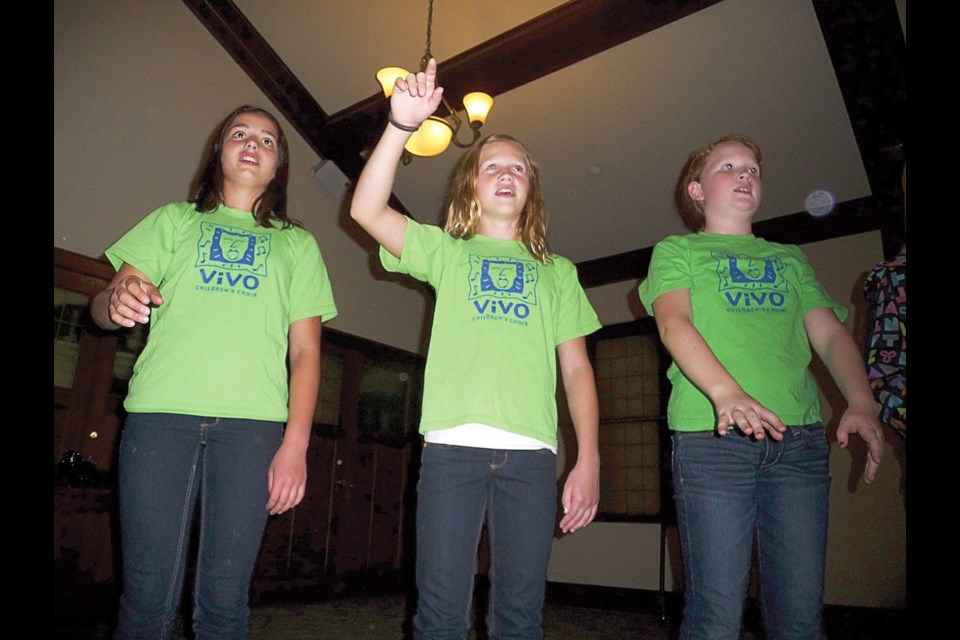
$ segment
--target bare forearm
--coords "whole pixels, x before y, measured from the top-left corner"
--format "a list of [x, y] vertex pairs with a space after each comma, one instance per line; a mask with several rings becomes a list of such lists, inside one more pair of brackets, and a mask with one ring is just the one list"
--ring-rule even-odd
[[686, 289], [678, 289], [661, 294], [653, 302], [655, 316], [661, 339], [681, 370], [712, 402], [717, 416], [716, 428], [721, 436], [727, 435], [729, 427], [737, 427], [744, 433], [762, 439], [767, 431], [774, 439], [781, 439], [785, 426], [776, 414], [746, 393], [735, 378], [728, 372], [692, 321], [693, 316], [690, 291]]
[[405, 144], [410, 134], [402, 131], [391, 125], [387, 125], [380, 140], [369, 158], [359, 178], [351, 204], [351, 217], [366, 228], [373, 221], [388, 209], [388, 203], [395, 179], [398, 164]]
[[[407, 218], [388, 206], [398, 164], [403, 152], [403, 148], [412, 133], [402, 130], [393, 124], [388, 124], [360, 176], [351, 206], [351, 216], [382, 246], [397, 258], [401, 256], [407, 225]], [[390, 102], [390, 115], [403, 127], [419, 126], [438, 106], [442, 98], [442, 88], [436, 86], [436, 61], [431, 58], [424, 71], [396, 80]]]
[[600, 462], [598, 446], [598, 426], [599, 414], [594, 373], [586, 350], [585, 341], [582, 337], [567, 341], [558, 345], [558, 353], [564, 386], [577, 440], [577, 459], [565, 482], [561, 498], [564, 514], [559, 525], [563, 532], [573, 532], [589, 524], [595, 516], [598, 507]]
[[598, 430], [599, 412], [594, 373], [587, 353], [585, 339], [581, 337], [561, 343], [557, 348], [563, 384], [578, 443], [578, 460], [582, 459], [588, 462], [599, 460], [598, 447]]
[[676, 363], [685, 376], [716, 404], [722, 394], [734, 392], [742, 392], [742, 388], [722, 364], [701, 334], [692, 323], [682, 320], [675, 320], [668, 323], [658, 322], [661, 340]]
[[599, 413], [595, 381], [592, 368], [588, 366], [578, 368], [568, 374], [564, 373], [564, 387], [577, 441], [577, 462], [599, 467], [598, 429]]
[[92, 301], [90, 305], [91, 316], [94, 321], [100, 328], [111, 331], [118, 329], [121, 326], [111, 321], [109, 313], [109, 308], [110, 298], [113, 292], [113, 287], [111, 286], [97, 294]]
[[307, 449], [311, 432], [320, 379], [320, 339], [322, 328], [320, 318], [313, 317], [295, 321], [290, 327], [289, 337], [290, 343], [290, 375], [289, 414], [284, 439], [284, 446], [292, 446], [303, 452]]
[[863, 365], [858, 348], [843, 326], [838, 324], [838, 328], [834, 331], [818, 353], [847, 402], [849, 406], [872, 411], [876, 405], [876, 401], [870, 387]]
[[133, 327], [136, 323], [145, 324], [150, 321], [151, 307], [163, 304], [163, 299], [155, 285], [149, 280], [145, 274], [129, 264], [124, 262], [106, 289], [95, 296], [90, 305], [91, 315], [98, 326], [107, 330], [114, 330], [122, 327]]

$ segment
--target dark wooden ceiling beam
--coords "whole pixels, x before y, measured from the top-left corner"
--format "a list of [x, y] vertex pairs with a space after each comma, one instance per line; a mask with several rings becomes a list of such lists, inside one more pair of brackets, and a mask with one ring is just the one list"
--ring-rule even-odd
[[330, 157], [335, 150], [325, 143], [323, 129], [328, 117], [315, 99], [253, 25], [231, 0], [182, 0], [235, 61], [267, 96], [282, 115], [291, 123], [310, 146], [322, 157]]
[[[472, 91], [483, 91], [493, 96], [507, 92], [715, 4], [721, 0], [668, 0], [640, 2], [636, 0], [573, 0], [543, 14], [450, 59], [439, 61], [438, 73], [448, 102], [455, 108], [461, 107], [463, 96]], [[339, 148], [357, 153], [374, 145], [386, 123], [387, 100], [379, 92], [329, 117], [325, 132]]]

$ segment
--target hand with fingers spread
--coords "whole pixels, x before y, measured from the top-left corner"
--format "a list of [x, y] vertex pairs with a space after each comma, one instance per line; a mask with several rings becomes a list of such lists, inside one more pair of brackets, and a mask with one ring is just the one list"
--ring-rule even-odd
[[752, 435], [759, 440], [763, 439], [768, 435], [775, 440], [782, 440], [786, 428], [778, 416], [741, 390], [737, 390], [718, 397], [714, 399], [717, 416], [717, 430], [720, 436], [727, 436], [729, 428], [733, 427], [738, 429], [746, 435]]
[[431, 58], [425, 71], [410, 74], [405, 78], [397, 78], [390, 101], [390, 117], [400, 128], [409, 127], [419, 127], [438, 107], [441, 101], [443, 91], [442, 87], [436, 86], [437, 74], [437, 64], [435, 59]]

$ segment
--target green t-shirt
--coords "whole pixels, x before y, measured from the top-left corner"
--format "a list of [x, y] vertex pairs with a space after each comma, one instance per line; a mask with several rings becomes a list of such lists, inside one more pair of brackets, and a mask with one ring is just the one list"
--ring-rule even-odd
[[409, 220], [402, 256], [399, 260], [381, 247], [381, 262], [388, 271], [405, 273], [430, 284], [436, 290], [436, 303], [425, 375], [421, 433], [477, 422], [527, 436], [556, 447], [556, 348], [560, 343], [592, 333], [601, 326], [577, 279], [575, 265], [559, 256], [544, 266], [532, 257], [521, 242], [495, 239], [479, 235], [467, 240], [454, 238], [437, 227], [419, 224]]
[[286, 422], [288, 410], [288, 375], [286, 363], [289, 324], [304, 318], [319, 316], [326, 322], [337, 314], [323, 259], [313, 235], [301, 228], [258, 228], [252, 214], [222, 206], [210, 213], [198, 213], [191, 203], [170, 203], [151, 213], [105, 252], [116, 269], [126, 263], [142, 271], [158, 288], [165, 303], [152, 310], [148, 343], [135, 365], [124, 407], [130, 412], [158, 412]]
[[[702, 233], [668, 237], [655, 246], [647, 279], [639, 287], [640, 298], [651, 316], [653, 302], [660, 294], [679, 289], [690, 289], [694, 324], [720, 361], [746, 392], [775, 413], [788, 425], [808, 424], [820, 420], [818, 391], [809, 369], [811, 350], [803, 322], [805, 314], [815, 308], [831, 307], [842, 322], [848, 311], [831, 298], [816, 278], [806, 257], [797, 246], [773, 243], [751, 235], [728, 235]], [[673, 363], [667, 372], [673, 386], [668, 407], [668, 421], [671, 429], [682, 431], [711, 430], [716, 421], [712, 403]]]

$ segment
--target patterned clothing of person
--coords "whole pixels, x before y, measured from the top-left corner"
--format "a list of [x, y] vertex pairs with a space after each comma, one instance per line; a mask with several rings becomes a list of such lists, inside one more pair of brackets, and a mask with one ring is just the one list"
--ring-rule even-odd
[[895, 429], [901, 436], [906, 437], [906, 251], [904, 247], [894, 259], [876, 265], [867, 276], [864, 289], [867, 306], [866, 362], [869, 382], [877, 400], [881, 405], [880, 420]]

